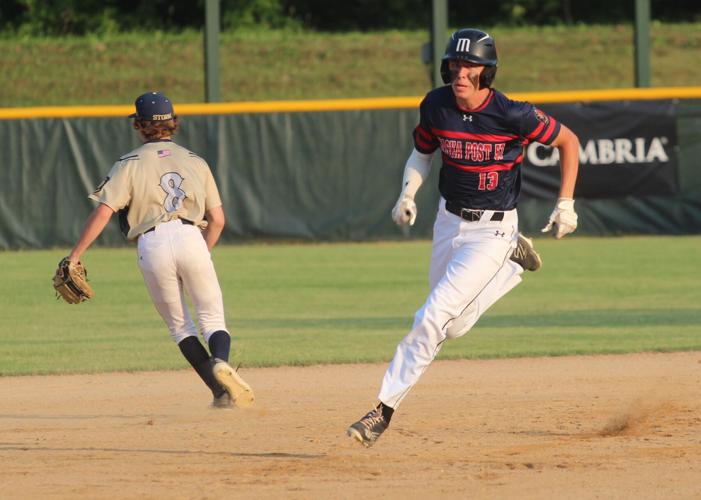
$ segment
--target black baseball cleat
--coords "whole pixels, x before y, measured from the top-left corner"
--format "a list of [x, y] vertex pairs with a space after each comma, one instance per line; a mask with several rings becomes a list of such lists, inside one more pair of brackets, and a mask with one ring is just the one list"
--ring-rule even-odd
[[364, 417], [350, 426], [347, 431], [348, 436], [356, 440], [366, 447], [372, 446], [389, 425], [378, 406], [365, 415]]
[[518, 264], [526, 270], [531, 271], [537, 271], [542, 265], [542, 260], [539, 254], [535, 250], [531, 239], [528, 238], [519, 233], [518, 238], [517, 246], [514, 250], [510, 258], [510, 259]]

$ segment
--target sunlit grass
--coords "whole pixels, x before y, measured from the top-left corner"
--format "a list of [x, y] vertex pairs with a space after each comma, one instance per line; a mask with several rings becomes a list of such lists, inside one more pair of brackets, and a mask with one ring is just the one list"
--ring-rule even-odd
[[[322, 33], [287, 30], [222, 33], [220, 51], [221, 101], [342, 98], [392, 96], [421, 96], [430, 89], [429, 70], [420, 60], [421, 46], [428, 41], [428, 31], [394, 31], [359, 33]], [[188, 31], [180, 34], [158, 33], [129, 33], [104, 36], [49, 38], [0, 38], [0, 65], [3, 69], [3, 84], [0, 88], [0, 107], [47, 105], [130, 104], [144, 89], [160, 89], [179, 102], [202, 102], [204, 98], [203, 40], [200, 32]], [[634, 87], [633, 30], [632, 25], [523, 28], [485, 27], [496, 37], [500, 58], [496, 87], [505, 92], [615, 88]], [[701, 24], [652, 24], [652, 86], [697, 86], [701, 81], [701, 65], [689, 63], [697, 60], [701, 39]]]
[[[495, 305], [466, 337], [446, 343], [441, 358], [480, 358], [650, 351], [701, 350], [701, 289], [698, 285], [698, 271], [701, 267], [700, 236], [681, 237], [570, 238], [560, 241], [536, 239], [545, 264], [537, 273], [525, 273], [523, 283]], [[233, 359], [247, 366], [301, 365], [323, 363], [386, 362], [392, 357], [397, 343], [409, 330], [415, 310], [420, 307], [427, 293], [426, 277], [430, 255], [429, 241], [387, 243], [219, 246], [213, 253], [223, 291], [228, 322], [233, 338]], [[97, 296], [90, 302], [73, 306], [55, 300], [49, 277], [66, 250], [0, 252], [0, 262], [7, 273], [0, 286], [0, 374], [60, 373], [185, 368], [185, 364], [148, 297], [131, 248], [111, 249], [91, 249], [84, 258]]]

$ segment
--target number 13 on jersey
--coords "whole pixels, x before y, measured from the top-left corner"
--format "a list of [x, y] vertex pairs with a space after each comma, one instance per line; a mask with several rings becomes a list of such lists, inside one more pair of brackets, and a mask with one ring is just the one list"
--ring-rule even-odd
[[479, 182], [478, 189], [482, 191], [486, 190], [490, 191], [495, 190], [498, 184], [499, 176], [498, 172], [480, 172], [479, 175]]

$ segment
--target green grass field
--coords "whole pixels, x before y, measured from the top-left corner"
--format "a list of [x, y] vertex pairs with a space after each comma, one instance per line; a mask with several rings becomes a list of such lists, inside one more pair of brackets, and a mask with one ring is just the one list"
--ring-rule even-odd
[[[538, 273], [525, 273], [523, 283], [495, 305], [468, 335], [445, 345], [440, 358], [482, 358], [648, 351], [701, 350], [701, 289], [698, 284], [698, 271], [701, 267], [701, 236], [678, 237], [571, 238], [558, 241], [540, 238], [535, 241], [545, 263]], [[214, 257], [224, 294], [228, 320], [233, 337], [233, 361], [248, 366], [266, 366], [389, 361], [396, 345], [411, 325], [413, 314], [425, 299], [430, 243], [425, 241], [349, 244], [255, 244], [216, 247]], [[97, 295], [91, 302], [72, 306], [55, 300], [50, 278], [65, 249], [0, 253], [6, 275], [0, 286], [0, 375], [37, 374], [183, 368], [187, 366], [149, 300], [131, 248], [89, 250], [84, 259]]]
[[[424, 95], [430, 88], [429, 70], [420, 60], [421, 46], [429, 40], [428, 31], [397, 31], [358, 33], [322, 33], [297, 31], [222, 32], [220, 46], [221, 101], [251, 101]], [[0, 107], [96, 104], [131, 104], [137, 95], [148, 89], [161, 89], [177, 102], [200, 102], [204, 101], [203, 38], [200, 32], [186, 32], [181, 34], [139, 33], [112, 35], [104, 37], [18, 38], [0, 38], [0, 65], [3, 69], [3, 84], [0, 88]], [[634, 87], [633, 25], [594, 25], [548, 27], [486, 28], [496, 37], [500, 58], [496, 87], [506, 92], [620, 88]], [[701, 23], [669, 24], [653, 23], [651, 27], [651, 66], [653, 86], [697, 86], [701, 80], [701, 65], [695, 64], [701, 45]]]

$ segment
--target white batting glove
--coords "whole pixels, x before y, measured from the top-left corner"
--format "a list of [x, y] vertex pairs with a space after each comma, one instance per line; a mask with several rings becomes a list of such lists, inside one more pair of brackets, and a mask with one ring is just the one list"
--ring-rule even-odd
[[553, 234], [556, 239], [560, 239], [567, 234], [572, 233], [577, 227], [578, 216], [574, 210], [574, 200], [569, 198], [559, 198], [546, 226], [540, 232], [547, 233], [554, 229]]
[[403, 196], [399, 198], [392, 211], [392, 218], [397, 225], [402, 226], [409, 224], [411, 227], [414, 223], [417, 215], [417, 208], [413, 199], [407, 196]]

